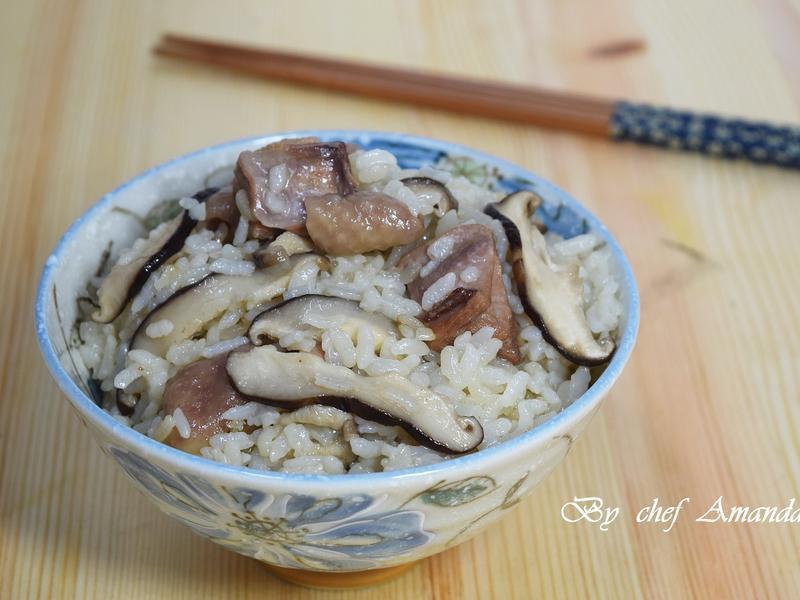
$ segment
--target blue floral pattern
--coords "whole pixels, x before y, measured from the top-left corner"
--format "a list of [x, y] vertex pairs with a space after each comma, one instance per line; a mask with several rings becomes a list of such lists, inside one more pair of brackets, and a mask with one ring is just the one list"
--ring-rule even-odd
[[379, 503], [369, 495], [358, 494], [337, 498], [318, 499], [307, 495], [291, 494], [276, 496], [252, 489], [217, 487], [202, 478], [186, 473], [171, 474], [150, 462], [129, 451], [112, 447], [109, 451], [129, 476], [154, 497], [164, 511], [202, 535], [222, 545], [259, 559], [289, 567], [325, 570], [362, 570], [377, 566], [377, 559], [402, 556], [426, 544], [433, 538], [433, 534], [423, 529], [423, 513], [412, 510], [378, 512], [373, 510]]

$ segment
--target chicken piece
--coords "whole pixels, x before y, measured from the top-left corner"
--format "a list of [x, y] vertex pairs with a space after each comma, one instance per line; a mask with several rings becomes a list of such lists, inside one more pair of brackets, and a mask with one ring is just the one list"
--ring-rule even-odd
[[408, 244], [420, 238], [425, 230], [422, 219], [413, 215], [407, 206], [399, 200], [379, 192], [361, 191], [352, 193], [344, 197], [334, 194], [306, 199], [307, 220], [306, 225], [308, 233], [315, 245], [327, 254], [338, 255], [352, 255], [378, 250], [385, 250], [395, 246]]
[[[443, 298], [431, 306], [423, 306], [425, 312], [420, 319], [436, 333], [436, 339], [428, 344], [437, 352], [443, 347], [452, 343], [457, 335], [469, 329], [469, 325], [489, 308], [492, 300], [492, 270], [493, 240], [482, 235], [484, 227], [472, 225], [463, 230], [452, 230], [439, 238], [438, 249], [450, 247], [447, 257], [432, 264], [430, 254], [437, 253], [437, 246], [432, 245], [435, 241], [417, 248], [401, 260], [398, 266], [402, 268], [406, 266], [406, 258], [422, 266], [415, 279], [408, 284], [409, 297], [422, 304], [425, 292], [449, 272], [455, 274], [455, 287]], [[471, 267], [476, 278], [468, 283], [463, 281], [461, 274]]]
[[213, 358], [200, 360], [183, 367], [167, 382], [164, 394], [164, 409], [167, 414], [172, 414], [176, 409], [180, 408], [188, 421], [191, 429], [190, 436], [184, 439], [175, 428], [164, 442], [186, 452], [197, 454], [201, 448], [208, 445], [208, 441], [213, 435], [228, 431], [222, 416], [229, 408], [245, 404], [247, 400], [231, 386], [226, 370], [227, 354]]
[[410, 297], [421, 304], [426, 291], [450, 273], [455, 274], [455, 288], [425, 311], [420, 319], [435, 332], [436, 339], [428, 343], [435, 352], [452, 343], [456, 337], [466, 331], [476, 332], [486, 326], [494, 328], [494, 337], [503, 341], [498, 355], [517, 365], [521, 359], [518, 344], [518, 329], [510, 307], [491, 230], [483, 225], [472, 224], [455, 227], [432, 241], [415, 249], [401, 259], [397, 266], [414, 277], [407, 287]]
[[302, 233], [306, 219], [305, 198], [335, 193], [345, 195], [356, 190], [356, 184], [352, 176], [346, 148], [343, 142], [315, 142], [305, 138], [298, 140], [284, 140], [254, 151], [245, 151], [240, 154], [235, 170], [237, 187], [246, 190], [253, 216], [265, 227], [282, 229]]
[[469, 330], [475, 332], [484, 327], [491, 327], [495, 330], [494, 337], [502, 341], [502, 346], [497, 355], [516, 365], [521, 361], [518, 342], [518, 327], [509, 303], [506, 289], [503, 281], [502, 269], [498, 260], [493, 268], [491, 301], [489, 307], [483, 314], [470, 324]]

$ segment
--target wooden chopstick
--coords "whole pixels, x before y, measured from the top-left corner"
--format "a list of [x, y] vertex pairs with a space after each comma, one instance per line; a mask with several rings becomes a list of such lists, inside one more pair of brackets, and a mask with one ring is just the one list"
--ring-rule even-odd
[[167, 35], [154, 50], [159, 55], [188, 59], [216, 66], [278, 79], [380, 98], [442, 108], [453, 111], [513, 120], [539, 125], [573, 130], [589, 134], [608, 136], [608, 119], [613, 111], [613, 102], [526, 87], [455, 78], [451, 76], [420, 73], [402, 69], [382, 67], [253, 48], [171, 35]]
[[[610, 102], [578, 95], [544, 91], [539, 89], [511, 84], [504, 84], [456, 78], [451, 76], [428, 74], [397, 68], [370, 66], [370, 65], [256, 48], [226, 44], [167, 34], [155, 51], [162, 54], [198, 51], [217, 56], [221, 55], [236, 62], [253, 60], [261, 71], [269, 70], [282, 71], [287, 67], [296, 68], [309, 68], [324, 75], [347, 75], [356, 74], [368, 76], [380, 81], [404, 81], [410, 84], [420, 84], [428, 86], [445, 86], [450, 89], [490, 94], [505, 98], [516, 97], [528, 101], [532, 95], [546, 101], [554, 101], [561, 105], [567, 100], [575, 106], [607, 110]], [[295, 76], [293, 80], [302, 80], [300, 76]]]
[[[511, 84], [505, 84], [456, 78], [451, 76], [428, 74], [396, 68], [371, 66], [369, 65], [262, 49], [256, 49], [170, 35], [164, 37], [163, 45], [155, 50], [160, 53], [169, 53], [171, 49], [180, 52], [198, 50], [224, 55], [226, 59], [256, 61], [258, 68], [262, 70], [266, 67], [277, 70], [289, 67], [294, 68], [311, 69], [315, 72], [322, 70], [324, 75], [346, 75], [357, 74], [373, 78], [377, 81], [403, 81], [411, 85], [441, 86], [466, 92], [488, 94], [506, 99], [517, 98], [528, 101], [533, 97], [538, 97], [543, 101], [563, 105], [567, 99], [571, 105], [584, 108], [607, 110], [609, 102], [582, 96], [552, 92]], [[292, 78], [303, 81], [302, 76], [296, 76]], [[264, 65], [261, 61], [269, 61], [270, 65]]]
[[225, 69], [388, 100], [434, 107], [489, 118], [498, 118], [592, 135], [708, 154], [717, 157], [738, 158], [800, 169], [800, 128], [739, 120], [607, 99], [505, 83], [482, 81], [445, 75], [255, 48], [171, 34], [166, 34], [154, 50], [159, 55], [190, 60]]

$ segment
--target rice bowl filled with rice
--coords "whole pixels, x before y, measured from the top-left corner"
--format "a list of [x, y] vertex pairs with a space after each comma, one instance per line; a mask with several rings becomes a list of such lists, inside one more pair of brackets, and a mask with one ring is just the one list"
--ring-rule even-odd
[[584, 394], [613, 353], [623, 315], [620, 282], [609, 247], [592, 231], [564, 239], [543, 228], [536, 215], [540, 200], [533, 189], [507, 194], [495, 190], [491, 180], [475, 183], [442, 163], [402, 170], [392, 152], [312, 139], [281, 141], [240, 155], [235, 166], [221, 173], [219, 185], [156, 207], [146, 219], [147, 232], [89, 283], [78, 326], [80, 356], [101, 390], [103, 408], [123, 424], [170, 446], [220, 462], [260, 470], [323, 474], [368, 473], [427, 465], [498, 444], [548, 420]]

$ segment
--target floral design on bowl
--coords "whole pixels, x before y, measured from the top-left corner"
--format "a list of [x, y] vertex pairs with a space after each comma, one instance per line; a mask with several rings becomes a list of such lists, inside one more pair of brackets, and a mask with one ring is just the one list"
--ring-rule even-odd
[[302, 494], [270, 495], [256, 489], [215, 487], [206, 480], [187, 473], [170, 473], [126, 450], [112, 447], [110, 452], [126, 473], [159, 503], [162, 510], [213, 541], [266, 561], [294, 568], [361, 570], [377, 566], [375, 559], [401, 556], [429, 542], [434, 536], [422, 528], [424, 514], [411, 510], [384, 512], [374, 510], [380, 503], [368, 494], [357, 494], [340, 497], [318, 498]]

